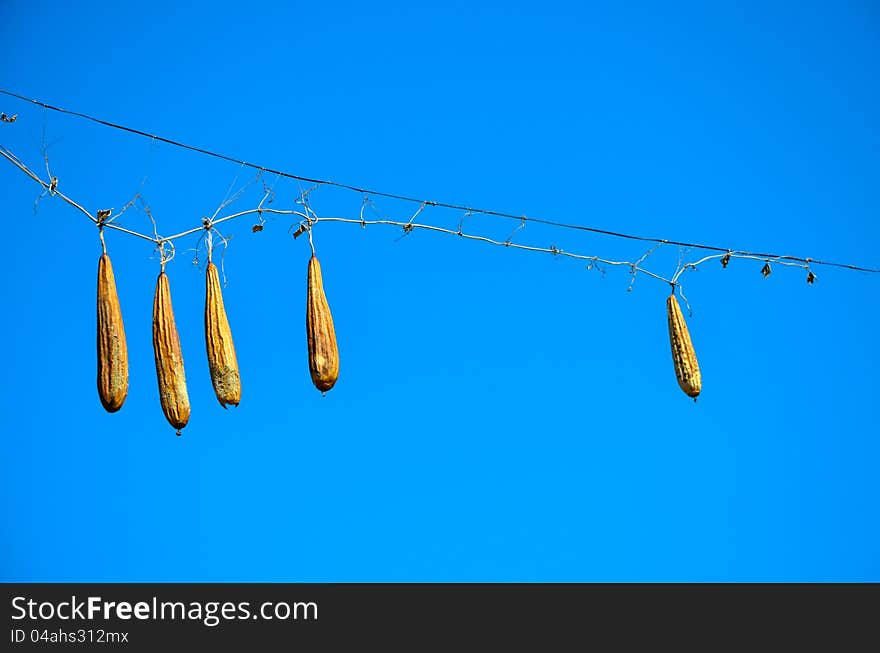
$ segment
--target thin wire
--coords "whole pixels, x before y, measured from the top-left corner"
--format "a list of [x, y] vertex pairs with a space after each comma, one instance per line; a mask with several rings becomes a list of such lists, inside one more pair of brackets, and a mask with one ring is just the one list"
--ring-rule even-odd
[[[617, 261], [565, 251], [554, 245], [548, 248], [511, 242], [512, 235], [506, 240], [502, 241], [479, 235], [463, 233], [462, 228], [464, 216], [456, 230], [429, 224], [415, 223], [414, 220], [423, 207], [406, 222], [384, 218], [366, 221], [363, 215], [363, 206], [358, 218], [334, 217], [319, 217], [308, 204], [307, 197], [317, 186], [302, 192], [296, 201], [306, 212], [294, 209], [272, 209], [262, 208], [262, 200], [258, 207], [241, 211], [212, 220], [203, 217], [202, 225], [170, 236], [160, 236], [156, 222], [149, 207], [143, 207], [153, 226], [153, 236], [133, 231], [109, 222], [103, 212], [99, 212], [97, 220], [68, 197], [56, 192], [59, 197], [82, 211], [98, 225], [103, 248], [103, 227], [115, 229], [154, 243], [160, 255], [160, 260], [163, 272], [167, 262], [174, 258], [176, 251], [173, 241], [199, 232], [203, 233], [196, 246], [196, 252], [204, 237], [208, 238], [208, 259], [211, 260], [211, 232], [216, 230], [216, 225], [247, 215], [257, 214], [262, 222], [264, 212], [281, 215], [288, 215], [300, 218], [298, 228], [293, 235], [294, 239], [307, 232], [311, 251], [315, 254], [312, 232], [314, 226], [321, 221], [356, 224], [364, 228], [368, 225], [384, 225], [401, 227], [406, 235], [416, 228], [460, 237], [485, 243], [533, 252], [546, 253], [590, 262], [586, 269], [598, 268], [598, 264], [629, 267], [632, 275], [629, 287], [631, 291], [637, 273], [641, 273], [677, 288], [683, 299], [687, 304], [679, 278], [686, 270], [695, 270], [705, 262], [715, 259], [750, 259], [806, 269], [811, 274], [809, 264], [772, 257], [759, 257], [747, 252], [728, 251], [723, 254], [712, 254], [693, 262], [683, 262], [683, 249], [680, 256], [675, 274], [669, 279], [640, 266], [661, 244], [656, 244], [635, 261]], [[28, 176], [44, 187], [49, 185], [9, 151], [0, 146], [0, 153]], [[229, 240], [217, 231], [224, 244], [224, 253]]]
[[[471, 207], [453, 203], [432, 201], [393, 193], [371, 190], [348, 184], [298, 175], [252, 163], [230, 156], [105, 120], [83, 113], [54, 106], [35, 99], [0, 88], [0, 93], [53, 111], [81, 118], [105, 126], [162, 142], [177, 147], [261, 171], [304, 182], [335, 187], [356, 192], [360, 194], [386, 198], [478, 214], [594, 233], [619, 238], [639, 241], [673, 245], [723, 253], [729, 252], [731, 248], [643, 236], [538, 218], [528, 217], [494, 210]], [[867, 268], [855, 265], [794, 256], [768, 253], [746, 252], [754, 257], [769, 258], [779, 261], [784, 260], [807, 264], [829, 266], [870, 273], [880, 273], [880, 269]]]

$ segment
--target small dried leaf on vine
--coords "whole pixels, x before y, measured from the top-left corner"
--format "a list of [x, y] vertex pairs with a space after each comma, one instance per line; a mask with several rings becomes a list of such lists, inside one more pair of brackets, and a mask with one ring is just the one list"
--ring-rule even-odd
[[771, 272], [771, 268], [769, 262], [765, 264], [763, 268], [762, 268], [761, 272], [764, 278], [766, 278], [770, 276]]

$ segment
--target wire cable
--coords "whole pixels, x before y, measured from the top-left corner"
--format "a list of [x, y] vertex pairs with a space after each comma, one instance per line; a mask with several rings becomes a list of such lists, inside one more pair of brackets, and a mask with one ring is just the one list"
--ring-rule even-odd
[[801, 257], [768, 253], [750, 252], [711, 245], [637, 235], [582, 225], [572, 224], [487, 209], [476, 208], [453, 203], [421, 199], [400, 194], [368, 189], [349, 184], [299, 175], [242, 160], [234, 157], [109, 121], [84, 113], [59, 107], [1, 88], [0, 94], [39, 106], [45, 109], [80, 118], [114, 129], [137, 135], [177, 147], [260, 171], [307, 183], [330, 186], [355, 192], [364, 195], [386, 198], [419, 204], [423, 207], [430, 206], [462, 211], [475, 215], [493, 216], [520, 221], [594, 233], [617, 238], [697, 249], [722, 253], [735, 251], [759, 258], [770, 258], [780, 261], [789, 261], [806, 264], [828, 266], [869, 273], [880, 273], [880, 269], [868, 268], [856, 265]]

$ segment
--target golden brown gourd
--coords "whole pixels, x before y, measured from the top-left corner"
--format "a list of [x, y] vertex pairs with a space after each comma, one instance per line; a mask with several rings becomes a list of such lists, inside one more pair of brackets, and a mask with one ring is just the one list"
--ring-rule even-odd
[[110, 257], [105, 253], [99, 258], [97, 294], [97, 385], [100, 400], [106, 411], [113, 413], [121, 408], [126, 398], [128, 389], [128, 364], [127, 347], [121, 311]]
[[688, 329], [678, 302], [673, 292], [667, 299], [667, 312], [670, 341], [675, 372], [680, 388], [690, 397], [695, 399], [701, 393], [701, 374]]
[[167, 420], [178, 432], [187, 425], [190, 415], [190, 407], [186, 385], [184, 366], [179, 337], [174, 318], [168, 277], [163, 270], [158, 277], [154, 299], [152, 334], [160, 401]]
[[205, 329], [208, 363], [213, 386], [217, 399], [224, 408], [229, 404], [236, 406], [240, 403], [241, 387], [239, 371], [231, 331], [225, 310], [217, 267], [210, 261], [207, 266], [206, 279]]
[[306, 326], [309, 364], [311, 377], [314, 384], [320, 391], [325, 392], [331, 389], [337, 381], [339, 368], [338, 350], [332, 317], [323, 287], [321, 267], [314, 253], [308, 263]]

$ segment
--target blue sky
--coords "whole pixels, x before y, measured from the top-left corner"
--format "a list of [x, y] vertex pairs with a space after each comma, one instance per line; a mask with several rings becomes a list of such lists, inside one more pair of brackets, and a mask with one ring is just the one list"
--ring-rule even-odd
[[[223, 412], [213, 395], [203, 348], [203, 276], [186, 241], [168, 267], [192, 405], [192, 421], [178, 439], [160, 411], [150, 339], [152, 295], [159, 266], [148, 242], [108, 233], [130, 351], [130, 391], [120, 413], [105, 414], [95, 391], [95, 281], [100, 248], [95, 228], [62, 201], [45, 197], [33, 211], [39, 186], [0, 160], [5, 237], [2, 338], [5, 344], [0, 579], [51, 581], [557, 581], [880, 580], [876, 329], [880, 276], [816, 267], [817, 283], [808, 287], [803, 270], [776, 267], [765, 281], [755, 260], [708, 265], [683, 277], [705, 389], [696, 405], [676, 387], [667, 338], [664, 283], [618, 270], [599, 273], [571, 260], [388, 227], [318, 224], [313, 233], [340, 342], [339, 384], [323, 399], [308, 378], [304, 325], [307, 242], [289, 237], [290, 220], [279, 216], [254, 235], [246, 218], [229, 226], [224, 295], [244, 380], [242, 406]], [[878, 266], [880, 15], [871, 3], [405, 3], [176, 6], [170, 3], [73, 6], [12, 0], [0, 7], [0, 87], [282, 170], [403, 194], [633, 233]], [[0, 142], [40, 171], [43, 132], [60, 189], [92, 210], [123, 205], [140, 188], [164, 234], [196, 226], [252, 171], [0, 97], [0, 110], [20, 118], [0, 127]], [[515, 237], [528, 244], [633, 261], [646, 245], [530, 224]], [[358, 216], [361, 196], [322, 188], [311, 197], [318, 215]], [[474, 215], [465, 230], [504, 239], [517, 224]], [[665, 246], [645, 263], [666, 277], [676, 268], [679, 249]], [[414, 207], [376, 198], [378, 215], [407, 220]], [[461, 214], [428, 207], [420, 220], [457, 227]], [[289, 209], [300, 188], [281, 180], [273, 205]], [[258, 182], [231, 209], [253, 208], [259, 200]], [[148, 232], [146, 215], [132, 209], [122, 223]]]

